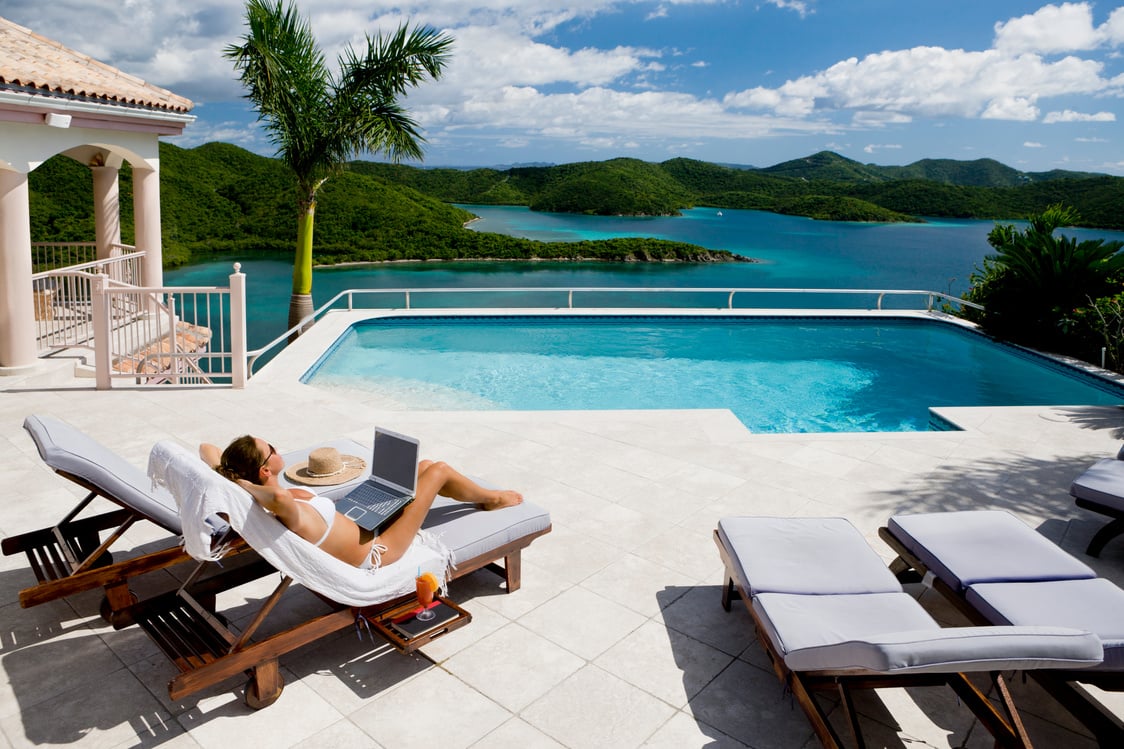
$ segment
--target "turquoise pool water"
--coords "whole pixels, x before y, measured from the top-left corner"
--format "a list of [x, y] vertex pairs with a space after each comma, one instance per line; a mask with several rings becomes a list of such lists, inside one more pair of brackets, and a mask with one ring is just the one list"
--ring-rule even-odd
[[728, 408], [754, 432], [918, 431], [933, 428], [928, 410], [931, 406], [1106, 405], [1124, 402], [1124, 390], [1115, 384], [950, 324], [912, 319], [861, 321], [851, 318], [734, 318], [674, 316], [454, 317], [385, 317], [352, 326], [301, 379], [317, 387], [378, 389], [415, 409], [562, 410]]

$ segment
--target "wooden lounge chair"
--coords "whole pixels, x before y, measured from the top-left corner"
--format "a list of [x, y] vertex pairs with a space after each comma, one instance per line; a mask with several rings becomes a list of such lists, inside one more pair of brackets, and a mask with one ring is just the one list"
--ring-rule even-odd
[[1124, 458], [1124, 447], [1116, 457], [1100, 460], [1077, 477], [1071, 484], [1070, 493], [1074, 498], [1076, 505], [1111, 518], [1110, 522], [1101, 528], [1089, 543], [1085, 553], [1097, 558], [1107, 543], [1118, 536], [1124, 533]]
[[1124, 746], [1124, 722], [1081, 685], [1088, 684], [1110, 691], [1124, 691], [1124, 591], [1012, 515], [1002, 511], [971, 511], [895, 515], [879, 533], [898, 555], [889, 569], [900, 577], [919, 575], [973, 621], [981, 624], [1068, 627], [1095, 633], [1103, 643], [1104, 661], [1091, 668], [1030, 671], [1030, 675], [1093, 732], [1103, 746]]
[[[43, 415], [30, 415], [23, 424], [44, 462], [61, 476], [79, 485], [89, 493], [57, 523], [45, 528], [5, 538], [0, 545], [4, 555], [25, 554], [37, 583], [19, 592], [20, 606], [29, 607], [100, 587], [106, 591], [100, 613], [110, 622], [135, 600], [129, 589], [129, 579], [190, 560], [178, 543], [182, 529], [175, 501], [165, 489], [154, 487], [145, 473], [82, 431], [60, 419]], [[115, 560], [112, 552], [128, 529], [138, 522], [152, 522], [171, 534], [164, 548]], [[352, 440], [337, 440], [326, 444], [348, 453], [368, 450]], [[284, 454], [287, 463], [303, 461], [312, 447]], [[93, 501], [100, 497], [118, 506], [95, 515]], [[365, 477], [332, 488], [328, 496], [337, 496]], [[224, 533], [226, 524], [216, 519], [213, 526], [216, 534]]]
[[[829, 690], [839, 695], [856, 745], [864, 745], [851, 694], [852, 689], [948, 684], [1002, 746], [1030, 746], [1030, 742], [999, 671], [1010, 669], [1076, 668], [1100, 664], [1104, 652], [1096, 635], [1065, 628], [989, 627], [941, 628], [902, 586], [853, 525], [841, 518], [794, 518], [732, 517], [720, 521], [714, 537], [726, 569], [722, 603], [728, 611], [734, 594], [741, 596], [755, 624], [757, 636], [782, 683], [790, 689], [825, 748], [844, 745], [814, 693]], [[987, 673], [995, 685], [1002, 712], [964, 675], [969, 672]]]
[[[550, 531], [550, 514], [530, 503], [488, 512], [459, 502], [457, 507], [441, 502], [426, 522], [430, 531], [400, 560], [374, 572], [355, 569], [299, 538], [256, 505], [242, 489], [215, 474], [176, 444], [157, 443], [149, 471], [158, 477], [171, 476], [169, 488], [184, 506], [185, 546], [201, 563], [180, 589], [131, 606], [126, 619], [137, 622], [181, 671], [169, 684], [170, 698], [178, 700], [244, 672], [250, 673], [244, 701], [254, 709], [269, 706], [280, 696], [284, 685], [277, 659], [294, 649], [337, 631], [357, 626], [385, 636], [394, 645], [407, 652], [468, 621], [468, 614], [447, 599], [443, 600], [462, 615], [448, 626], [410, 638], [396, 637], [386, 622], [416, 606], [412, 592], [418, 567], [452, 579], [486, 567], [504, 576], [510, 593], [519, 587], [521, 551], [536, 538]], [[259, 576], [258, 562], [246, 566], [226, 564], [215, 573], [213, 546], [190, 524], [197, 515], [190, 508], [209, 493], [225, 502], [231, 527], [273, 569], [283, 572], [281, 581], [244, 628], [237, 632], [212, 605], [215, 595]], [[280, 632], [255, 640], [265, 621], [294, 581], [314, 592], [326, 605], [326, 612]], [[447, 572], [443, 567], [446, 553], [456, 566]]]

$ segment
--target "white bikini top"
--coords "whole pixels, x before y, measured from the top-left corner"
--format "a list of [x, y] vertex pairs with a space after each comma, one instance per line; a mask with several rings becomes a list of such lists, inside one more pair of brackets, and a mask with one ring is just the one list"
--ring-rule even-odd
[[318, 548], [326, 540], [332, 529], [336, 515], [335, 504], [331, 498], [315, 495], [307, 499], [303, 499], [297, 500], [305, 502], [313, 507], [316, 512], [321, 515], [326, 525], [326, 530], [319, 540], [314, 545]]

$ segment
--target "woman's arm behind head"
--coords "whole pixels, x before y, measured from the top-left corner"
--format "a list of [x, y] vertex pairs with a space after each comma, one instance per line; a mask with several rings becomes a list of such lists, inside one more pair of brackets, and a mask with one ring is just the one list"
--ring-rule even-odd
[[210, 443], [202, 443], [199, 447], [199, 454], [201, 458], [206, 464], [212, 468], [216, 468], [220, 465], [221, 459], [221, 451], [219, 447]]

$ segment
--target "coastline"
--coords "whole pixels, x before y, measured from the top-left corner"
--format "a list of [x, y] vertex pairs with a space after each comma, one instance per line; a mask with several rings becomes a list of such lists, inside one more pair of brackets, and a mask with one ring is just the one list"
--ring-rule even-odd
[[591, 257], [570, 257], [544, 258], [540, 257], [518, 258], [485, 257], [477, 258], [442, 258], [348, 261], [336, 263], [318, 263], [313, 265], [314, 269], [422, 263], [459, 263], [482, 262], [533, 263], [583, 263], [620, 264], [624, 265], [633, 264], [673, 265], [680, 264], [712, 264], [739, 263], [760, 264], [766, 262], [760, 259], [731, 254], [728, 259], [705, 261], [697, 260], [663, 259], [655, 260], [635, 259], [613, 260]]

